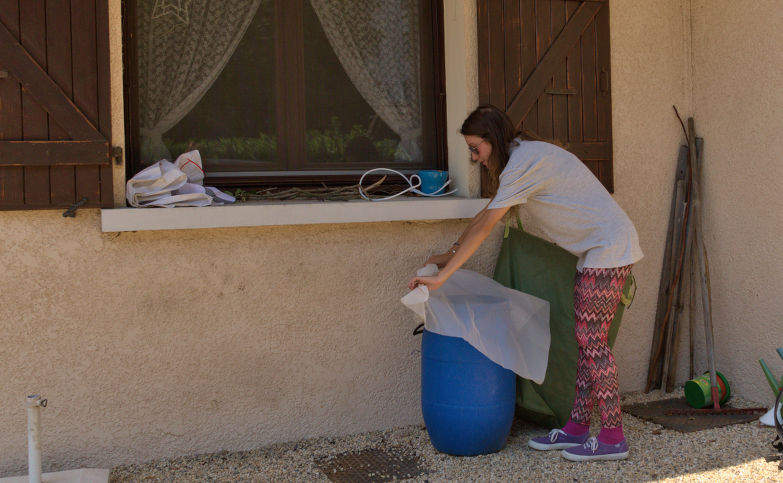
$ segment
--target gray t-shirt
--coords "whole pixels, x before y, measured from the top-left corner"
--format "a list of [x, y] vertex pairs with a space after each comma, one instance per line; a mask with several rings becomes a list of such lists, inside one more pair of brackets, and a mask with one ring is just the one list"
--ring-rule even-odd
[[516, 139], [519, 144], [512, 147], [509, 161], [500, 176], [498, 192], [487, 208], [502, 208], [524, 203], [526, 210], [549, 239], [578, 257], [577, 268], [609, 268], [620, 267], [635, 263], [643, 257], [636, 230], [628, 217], [596, 177], [577, 157], [565, 150], [549, 143]]

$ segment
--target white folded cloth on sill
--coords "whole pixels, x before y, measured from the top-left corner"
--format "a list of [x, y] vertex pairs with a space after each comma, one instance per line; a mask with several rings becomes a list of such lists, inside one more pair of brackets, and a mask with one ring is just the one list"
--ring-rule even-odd
[[196, 150], [179, 155], [174, 164], [164, 159], [144, 169], [132, 177], [126, 184], [126, 199], [132, 207], [160, 207], [220, 205], [224, 203], [234, 203], [234, 197], [215, 188], [202, 186], [204, 175], [200, 153]]

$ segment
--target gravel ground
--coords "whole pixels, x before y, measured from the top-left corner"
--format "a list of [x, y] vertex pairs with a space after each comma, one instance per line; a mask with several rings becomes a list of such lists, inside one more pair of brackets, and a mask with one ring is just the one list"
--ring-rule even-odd
[[[404, 481], [437, 482], [468, 481], [660, 481], [705, 482], [728, 481], [783, 482], [783, 471], [778, 470], [778, 462], [766, 462], [765, 456], [777, 454], [771, 443], [775, 435], [774, 428], [762, 426], [756, 421], [697, 432], [685, 433], [669, 430], [624, 413], [624, 427], [630, 450], [630, 458], [624, 461], [574, 463], [562, 459], [557, 451], [547, 452], [535, 451], [527, 447], [528, 438], [546, 433], [541, 428], [524, 422], [515, 422], [506, 447], [496, 454], [473, 457], [455, 457], [439, 453], [431, 446], [424, 426], [414, 426], [336, 438], [322, 438], [276, 445], [251, 451], [229, 452], [192, 456], [113, 468], [110, 482], [164, 482], [173, 481], [234, 482], [330, 481], [317, 465], [344, 453], [373, 449], [382, 449], [397, 455], [415, 457], [424, 474]], [[678, 396], [653, 392], [649, 394], [634, 393], [623, 395], [623, 405]], [[734, 397], [731, 404], [737, 407], [754, 405]]]

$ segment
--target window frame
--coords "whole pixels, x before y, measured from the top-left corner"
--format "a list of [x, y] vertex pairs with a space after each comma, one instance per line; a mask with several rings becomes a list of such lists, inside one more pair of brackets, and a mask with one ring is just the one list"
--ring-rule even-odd
[[[278, 131], [278, 158], [288, 163], [288, 168], [307, 168], [304, 138], [304, 92], [303, 88], [291, 95], [289, 87], [291, 78], [304, 79], [304, 73], [291, 70], [303, 68], [303, 28], [301, 3], [288, 0], [274, 0], [276, 24], [284, 27], [275, 29], [276, 96], [278, 100], [276, 112]], [[424, 0], [430, 3], [431, 19], [423, 15], [421, 28], [431, 28], [432, 40], [432, 53], [421, 57], [432, 59], [432, 84], [431, 109], [424, 109], [424, 115], [432, 116], [431, 124], [434, 128], [435, 162], [431, 169], [448, 170], [446, 124], [445, 51], [444, 44], [443, 0]], [[137, 54], [136, 38], [134, 30], [137, 16], [136, 0], [122, 1], [123, 50], [126, 154], [126, 175], [128, 180], [143, 167], [139, 158], [139, 144]], [[207, 171], [205, 182], [213, 186], [232, 187], [273, 186], [303, 186], [327, 183], [331, 185], [356, 184], [362, 174], [344, 173], [352, 168], [342, 164], [333, 170], [320, 172], [286, 170], [282, 175], [280, 171], [249, 176], [211, 176]], [[301, 115], [290, 116], [290, 109], [280, 109], [281, 105], [301, 107], [294, 112]], [[290, 52], [294, 52], [301, 57], [295, 62], [290, 62]], [[399, 171], [406, 173], [416, 172], [418, 168], [403, 168]], [[285, 14], [279, 6], [286, 3]], [[297, 5], [293, 10], [297, 14], [291, 15], [292, 5]], [[365, 166], [356, 169], [365, 171]]]

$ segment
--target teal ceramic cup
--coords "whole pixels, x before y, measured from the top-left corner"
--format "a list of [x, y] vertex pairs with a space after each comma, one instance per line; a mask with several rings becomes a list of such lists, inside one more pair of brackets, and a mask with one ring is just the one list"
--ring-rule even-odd
[[448, 181], [448, 172], [439, 170], [422, 170], [417, 173], [421, 180], [421, 185], [419, 189], [422, 193], [431, 194], [438, 192], [437, 194], [442, 194], [447, 190], [439, 190]]

